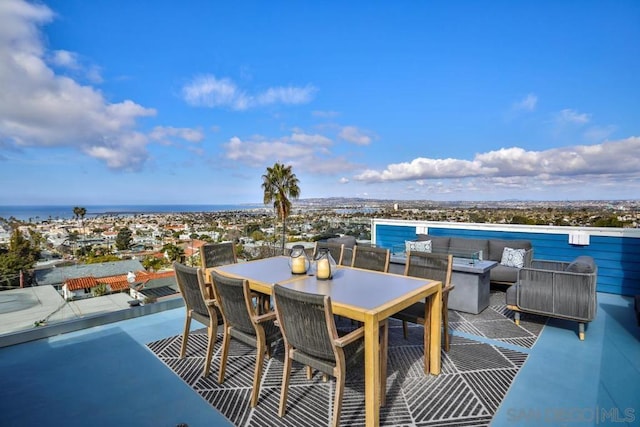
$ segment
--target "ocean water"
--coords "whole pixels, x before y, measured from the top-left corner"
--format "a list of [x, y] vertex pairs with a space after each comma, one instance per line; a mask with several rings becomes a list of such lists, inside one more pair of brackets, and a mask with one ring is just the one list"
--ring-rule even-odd
[[11, 217], [24, 221], [39, 222], [50, 219], [69, 219], [74, 218], [73, 209], [76, 206], [84, 207], [87, 211], [85, 218], [89, 218], [102, 215], [130, 215], [142, 213], [170, 213], [193, 212], [214, 212], [244, 210], [248, 210], [269, 207], [262, 204], [242, 204], [232, 205], [227, 205], [85, 205], [38, 205], [31, 206], [23, 205], [0, 205], [0, 217], [7, 219]]

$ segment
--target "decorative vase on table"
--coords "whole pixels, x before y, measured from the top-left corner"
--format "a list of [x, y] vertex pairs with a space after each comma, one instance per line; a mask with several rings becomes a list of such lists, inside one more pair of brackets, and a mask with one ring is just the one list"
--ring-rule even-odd
[[331, 255], [329, 249], [321, 249], [318, 254], [316, 258], [316, 277], [321, 280], [327, 280], [332, 278], [337, 266], [336, 262]]
[[296, 245], [292, 247], [290, 255], [289, 263], [291, 270], [291, 274], [306, 274], [310, 266], [310, 262], [302, 245]]

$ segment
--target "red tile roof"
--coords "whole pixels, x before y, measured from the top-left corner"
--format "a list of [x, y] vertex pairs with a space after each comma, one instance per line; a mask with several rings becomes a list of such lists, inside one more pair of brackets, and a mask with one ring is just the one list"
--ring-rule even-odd
[[[105, 277], [96, 279], [94, 276], [70, 279], [67, 279], [65, 283], [69, 291], [73, 291], [81, 289], [89, 289], [98, 286], [98, 284], [103, 283], [109, 285], [112, 291], [120, 291], [129, 289], [130, 285], [125, 274]], [[176, 276], [174, 271], [154, 272], [143, 271], [136, 272], [136, 282], [146, 283], [151, 280], [172, 277]]]
[[136, 281], [141, 282], [147, 282], [151, 280], [171, 277], [175, 277], [175, 272], [171, 270], [172, 271], [154, 272], [142, 271], [136, 272]]
[[94, 277], [90, 276], [91, 277], [86, 277], [70, 279], [67, 279], [65, 283], [69, 291], [73, 291], [81, 289], [88, 289], [97, 286], [98, 283]]
[[129, 289], [130, 285], [127, 279], [127, 274], [123, 275], [120, 275], [101, 278], [96, 280], [99, 283], [104, 283], [109, 285], [112, 291], [118, 291], [125, 290]]

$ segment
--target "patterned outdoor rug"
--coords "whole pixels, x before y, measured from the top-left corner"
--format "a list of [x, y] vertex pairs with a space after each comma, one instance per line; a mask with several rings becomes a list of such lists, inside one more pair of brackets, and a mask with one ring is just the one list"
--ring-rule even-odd
[[[390, 323], [389, 336], [387, 403], [380, 411], [380, 424], [386, 426], [480, 426], [489, 424], [517, 373], [527, 358], [528, 354], [460, 337], [453, 336], [451, 351], [442, 353], [442, 370], [439, 376], [425, 375], [422, 368], [422, 334], [414, 329], [407, 340], [403, 339], [401, 323], [392, 319]], [[230, 349], [225, 381], [221, 386], [217, 381], [221, 335], [216, 343], [211, 373], [206, 379], [202, 377], [206, 339], [205, 329], [191, 333], [186, 358], [178, 359], [181, 335], [148, 344], [149, 348], [171, 369], [205, 399], [237, 426], [328, 426], [330, 422], [335, 383], [333, 379], [323, 383], [321, 374], [316, 373], [312, 380], [307, 380], [304, 368], [294, 362], [285, 418], [279, 418], [277, 414], [283, 366], [283, 346], [277, 345], [273, 357], [265, 362], [259, 404], [252, 410], [249, 404], [256, 350], [234, 340]], [[340, 419], [341, 425], [364, 425], [364, 388], [363, 367], [347, 372], [342, 414]]]
[[449, 310], [449, 327], [453, 330], [504, 342], [527, 348], [532, 348], [543, 329], [548, 319], [547, 317], [525, 313], [521, 313], [520, 325], [516, 325], [514, 321], [514, 312], [506, 308], [504, 291], [492, 288], [490, 296], [490, 304], [488, 308], [476, 315]]

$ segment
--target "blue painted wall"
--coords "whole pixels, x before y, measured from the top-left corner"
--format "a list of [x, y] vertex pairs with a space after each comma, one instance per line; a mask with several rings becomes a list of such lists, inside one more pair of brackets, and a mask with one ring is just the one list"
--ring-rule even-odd
[[[567, 234], [558, 234], [486, 230], [454, 229], [443, 227], [433, 227], [429, 226], [429, 234], [436, 236], [441, 236], [475, 238], [525, 239], [531, 241], [534, 251], [534, 258], [563, 261], [570, 261], [580, 255], [588, 255], [594, 258], [598, 266], [598, 276], [597, 287], [598, 291], [603, 292], [626, 295], [640, 294], [640, 239], [623, 237], [598, 236], [594, 235], [590, 236], [590, 244], [586, 246], [572, 245], [568, 243], [568, 233], [573, 230], [567, 230]], [[376, 224], [376, 245], [392, 249], [396, 245], [404, 244], [405, 240], [412, 240], [417, 237], [415, 226], [403, 225]]]

